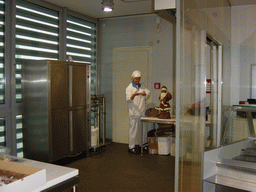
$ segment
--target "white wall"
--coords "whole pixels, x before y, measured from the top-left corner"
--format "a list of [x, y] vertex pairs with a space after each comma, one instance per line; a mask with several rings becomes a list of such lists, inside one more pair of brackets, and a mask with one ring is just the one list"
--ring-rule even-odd
[[[153, 83], [156, 82], [166, 86], [171, 94], [174, 95], [173, 88], [173, 24], [163, 19], [162, 18], [160, 24], [161, 30], [157, 33], [157, 19], [160, 16], [153, 14], [139, 16], [121, 17], [106, 19], [101, 19], [99, 23], [99, 32], [100, 36], [99, 38], [100, 56], [99, 60], [100, 64], [100, 93], [106, 96], [106, 134], [106, 138], [112, 138], [112, 93], [112, 69], [112, 54], [114, 46], [115, 47], [148, 46], [149, 45], [153, 47], [152, 86], [152, 107], [159, 106], [158, 98], [160, 91], [153, 88]], [[174, 103], [172, 99], [170, 103]], [[131, 82], [127, 82], [128, 85]], [[142, 81], [143, 83], [143, 76]]]
[[231, 28], [232, 34], [231, 39], [232, 51], [231, 55], [232, 63], [232, 104], [238, 104], [239, 101], [246, 101], [250, 96], [250, 88], [251, 74], [250, 72], [251, 68], [251, 64], [256, 64], [256, 24], [255, 20], [256, 16], [256, 5], [248, 5], [244, 6], [233, 6], [231, 11], [232, 15], [232, 30]]

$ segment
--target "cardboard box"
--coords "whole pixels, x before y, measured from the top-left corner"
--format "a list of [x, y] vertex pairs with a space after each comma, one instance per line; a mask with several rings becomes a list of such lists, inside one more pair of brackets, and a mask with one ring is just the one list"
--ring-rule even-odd
[[32, 191], [38, 188], [46, 183], [46, 170], [35, 167], [20, 164], [11, 162], [8, 162], [0, 160], [0, 168], [1, 170], [5, 170], [13, 172], [28, 175], [22, 179], [13, 182], [8, 184], [2, 184], [2, 186], [0, 186], [0, 192], [27, 192]]
[[156, 137], [148, 137], [148, 153], [151, 154], [158, 154], [158, 138]]

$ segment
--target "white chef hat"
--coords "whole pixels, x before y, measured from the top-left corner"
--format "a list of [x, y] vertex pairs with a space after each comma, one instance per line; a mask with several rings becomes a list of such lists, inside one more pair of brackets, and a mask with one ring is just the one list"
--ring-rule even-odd
[[132, 74], [131, 76], [132, 78], [141, 77], [141, 72], [137, 70], [135, 70]]

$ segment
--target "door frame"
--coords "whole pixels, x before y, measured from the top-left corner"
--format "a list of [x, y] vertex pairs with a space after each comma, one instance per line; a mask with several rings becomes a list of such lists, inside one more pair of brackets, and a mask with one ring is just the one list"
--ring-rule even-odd
[[[125, 104], [127, 107], [127, 104], [125, 100], [125, 95], [123, 96], [119, 95], [117, 96], [115, 84], [114, 82], [118, 80], [118, 77], [115, 76], [115, 71], [114, 69], [116, 64], [120, 65], [124, 64], [123, 63], [119, 61], [118, 62], [115, 53], [119, 52], [122, 54], [126, 53], [125, 52], [129, 53], [133, 52], [137, 54], [141, 52], [145, 52], [146, 55], [147, 53], [147, 66], [146, 70], [143, 66], [138, 66], [138, 68], [134, 69], [132, 65], [129, 67], [130, 71], [127, 71], [125, 75], [129, 77], [129, 81], [128, 81], [126, 86], [128, 86], [131, 81], [130, 75], [131, 75], [134, 70], [139, 70], [142, 72], [142, 83], [144, 83], [147, 88], [151, 91], [152, 79], [152, 46], [135, 46], [131, 47], [119, 47], [113, 48], [113, 77], [112, 82], [113, 80], [112, 87], [112, 108], [113, 112], [112, 119], [113, 124], [112, 131], [112, 140], [115, 142], [128, 143], [128, 133], [127, 136], [127, 141], [124, 142], [117, 138], [117, 129], [119, 129], [118, 125], [117, 124], [118, 119], [116, 113], [116, 102], [114, 101], [121, 100], [126, 103]], [[129, 131], [129, 123], [128, 108], [125, 108], [126, 112], [122, 117], [124, 126], [126, 126]], [[145, 102], [149, 105], [152, 101], [151, 97]], [[125, 94], [125, 88], [127, 87], [122, 87], [120, 88]], [[132, 64], [134, 58], [131, 58], [130, 63]], [[143, 74], [147, 73], [147, 75], [143, 75]], [[146, 76], [146, 80], [144, 77]], [[122, 77], [125, 78], [127, 77]]]

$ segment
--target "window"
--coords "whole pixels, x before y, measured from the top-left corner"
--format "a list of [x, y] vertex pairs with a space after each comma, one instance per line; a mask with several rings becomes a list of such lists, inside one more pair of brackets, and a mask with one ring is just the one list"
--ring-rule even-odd
[[67, 18], [67, 51], [66, 55], [71, 56], [73, 60], [79, 62], [90, 63], [91, 65], [91, 90], [92, 94], [96, 94], [96, 24], [68, 15]]
[[[60, 7], [40, 1], [30, 1], [18, 0], [14, 1], [8, 0], [0, 0], [0, 106], [1, 110], [0, 127], [0, 145], [10, 147], [13, 154], [17, 153], [18, 157], [23, 157], [23, 136], [22, 131], [23, 127], [22, 123], [21, 106], [22, 102], [21, 87], [21, 64], [26, 60], [38, 60], [47, 59], [56, 60], [60, 58], [66, 58], [66, 54], [72, 56], [75, 61], [91, 63], [95, 80], [92, 80], [93, 84], [96, 85], [96, 30], [96, 24], [84, 21], [75, 17], [67, 16], [65, 11]], [[64, 33], [60, 33], [60, 26], [65, 26], [66, 22], [68, 26], [68, 36], [63, 36]], [[16, 92], [12, 92], [13, 78], [16, 80]], [[15, 77], [12, 76], [13, 72], [13, 60], [14, 56], [16, 65], [15, 73]], [[67, 47], [67, 52], [63, 51], [66, 49], [59, 49], [60, 43]], [[12, 43], [15, 35], [15, 45]], [[77, 15], [73, 11], [71, 15]], [[60, 13], [64, 15], [60, 18]], [[63, 19], [68, 17], [68, 21]], [[9, 56], [4, 58], [5, 54]], [[16, 100], [16, 104], [12, 103]], [[16, 7], [16, 11], [11, 11], [15, 9]], [[11, 25], [15, 23], [15, 26]]]
[[5, 14], [4, 10], [5, 6], [4, 1], [1, 0], [0, 3], [0, 104], [4, 104], [5, 102], [5, 77], [4, 60], [4, 38]]
[[22, 126], [23, 128], [22, 123], [22, 115], [18, 115], [17, 117], [16, 115], [16, 140], [17, 156], [19, 157], [23, 157], [23, 139]]
[[[16, 54], [15, 56], [16, 60], [16, 102], [20, 103], [22, 99], [21, 90], [21, 63], [25, 60], [31, 60], [54, 59], [58, 59], [59, 55], [58, 51], [59, 37], [59, 21], [58, 12], [30, 3], [22, 1], [17, 1], [16, 8], [16, 46], [15, 44]], [[17, 156], [23, 157], [23, 145], [22, 122], [22, 115], [18, 115], [16, 118], [16, 142]]]
[[[4, 49], [5, 30], [4, 32], [5, 26], [5, 2], [1, 0], [0, 1], [0, 104], [4, 104], [5, 102], [5, 77], [4, 58], [4, 53], [5, 47]], [[6, 146], [6, 133], [5, 118], [0, 118], [0, 146]]]
[[21, 65], [22, 61], [27, 60], [57, 59], [58, 59], [59, 55], [58, 48], [59, 34], [59, 21], [58, 12], [30, 3], [18, 0], [16, 7], [16, 69], [16, 102], [21, 102]]
[[6, 136], [5, 123], [5, 119], [4, 118], [0, 118], [0, 146], [6, 146]]
[[[96, 73], [97, 75], [96, 68], [96, 24], [68, 15], [67, 18], [67, 50], [66, 54], [69, 58], [71, 56], [73, 60], [79, 62], [90, 63], [91, 65], [91, 93], [92, 95], [96, 95], [96, 77], [97, 79]], [[91, 117], [91, 125], [95, 125], [96, 108], [92, 108]]]

